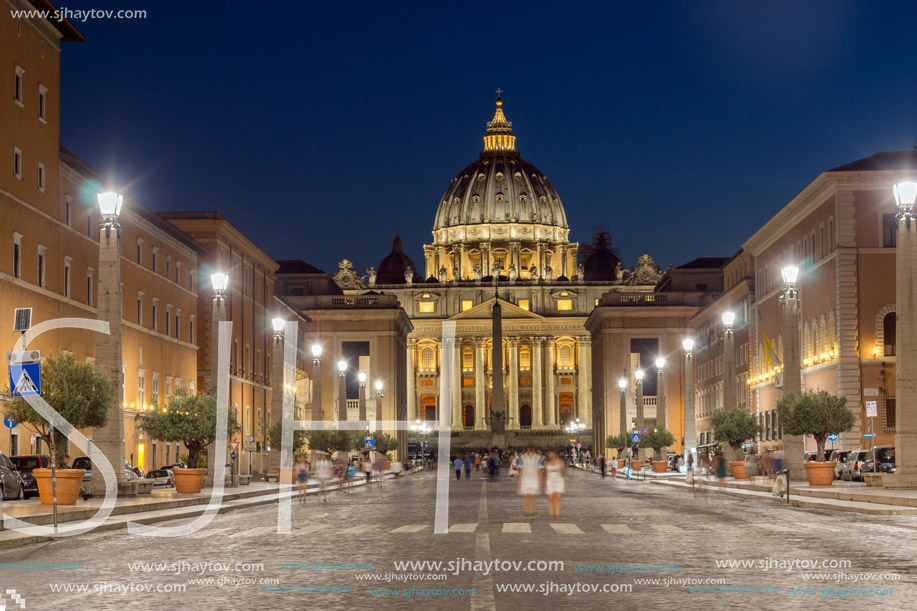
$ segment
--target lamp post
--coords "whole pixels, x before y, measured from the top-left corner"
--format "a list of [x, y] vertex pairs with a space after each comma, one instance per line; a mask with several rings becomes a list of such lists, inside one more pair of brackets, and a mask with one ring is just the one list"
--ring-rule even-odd
[[689, 456], [694, 455], [696, 464], [696, 426], [693, 355], [693, 339], [687, 338], [682, 341], [684, 353], [685, 388], [684, 394], [684, 430], [683, 435], [684, 457], [684, 463], [687, 469]]
[[366, 421], [366, 383], [367, 377], [366, 373], [361, 371], [358, 375], [359, 385], [359, 419], [362, 423]]
[[737, 403], [736, 384], [736, 373], [734, 335], [734, 331], [733, 326], [735, 315], [733, 311], [727, 311], [722, 314], [722, 321], [724, 328], [724, 352], [723, 356], [724, 366], [723, 407], [727, 409], [735, 408]]
[[[665, 381], [665, 359], [662, 357], [657, 357], [655, 363], [657, 370], [657, 396], [656, 419], [656, 427], [667, 428], [667, 399]], [[662, 448], [663, 456], [667, 455], [668, 448]]]
[[[785, 287], [778, 301], [783, 305], [784, 311], [783, 323], [784, 345], [784, 353], [783, 390], [784, 396], [791, 394], [798, 396], [801, 392], [801, 374], [799, 352], [799, 325], [798, 321], [799, 301], [799, 294], [796, 284], [798, 276], [798, 266], [787, 266], [781, 269]], [[791, 479], [798, 480], [804, 479], [802, 466], [804, 462], [804, 442], [802, 436], [783, 435], [783, 448], [785, 464], [789, 469]]]
[[311, 420], [324, 420], [321, 391], [322, 389], [321, 366], [322, 346], [319, 344], [315, 344], [311, 347], [313, 368], [312, 375], [312, 407]]
[[[109, 334], [96, 334], [95, 358], [97, 367], [106, 375], [113, 391], [108, 410], [107, 426], [94, 428], [93, 442], [105, 456], [114, 468], [120, 494], [136, 494], [136, 483], [131, 487], [126, 483], [123, 465], [125, 450], [124, 446], [122, 361], [122, 293], [120, 277], [120, 244], [121, 233], [118, 221], [124, 198], [119, 193], [108, 192], [98, 194], [98, 202], [101, 213], [99, 244], [99, 274], [97, 308], [97, 319], [109, 324]], [[106, 488], [101, 473], [97, 472], [91, 484], [94, 494], [103, 495]]]
[[917, 263], [917, 227], [914, 222], [914, 207], [917, 200], [917, 182], [901, 181], [894, 185], [893, 192], [898, 208], [896, 246], [896, 361], [895, 370], [897, 418], [895, 440], [896, 462], [896, 474], [883, 474], [883, 486], [893, 488], [917, 488], [917, 376], [914, 371], [914, 353], [917, 348], [917, 323], [913, 309], [917, 304], [917, 283], [915, 279], [915, 267]]
[[625, 433], [629, 432], [629, 429], [627, 416], [626, 395], [627, 379], [623, 377], [619, 379], [618, 384], [620, 392], [619, 396], [620, 402], [620, 412], [619, 419], [620, 433]]
[[[418, 439], [420, 443], [421, 457], [422, 464], [425, 469], [426, 465], [426, 436], [431, 430], [426, 424], [419, 419], [417, 419], [415, 424], [411, 426], [411, 430], [418, 432]], [[377, 382], [377, 388], [380, 383], [381, 382]]]
[[[227, 319], [226, 294], [228, 286], [229, 276], [221, 272], [216, 272], [210, 275], [213, 290], [211, 310], [211, 325], [210, 340], [208, 349], [209, 375], [206, 392], [214, 397], [217, 393], [217, 378], [219, 324]], [[205, 480], [205, 485], [212, 485], [215, 476], [216, 466], [213, 462], [214, 452], [207, 451], [207, 474]], [[233, 475], [240, 464], [236, 463], [233, 467]], [[244, 420], [241, 434], [244, 439]]]
[[[282, 419], [282, 413], [284, 386], [283, 372], [284, 362], [284, 341], [283, 334], [285, 323], [284, 318], [276, 317], [272, 319], [273, 334], [272, 339], [272, 361], [271, 384], [271, 426]], [[280, 448], [274, 448], [270, 453], [270, 465], [272, 469], [280, 466]]]
[[[642, 436], [642, 430], [644, 426], [644, 409], [643, 380], [644, 374], [643, 370], [638, 369], [634, 373], [636, 380], [636, 407], [637, 429]], [[642, 449], [641, 454], [640, 458], [642, 458]]]
[[346, 403], [347, 397], [346, 380], [347, 362], [343, 360], [338, 361], [339, 381], [339, 391], [338, 414], [338, 421], [347, 421], [347, 412]]
[[383, 391], [383, 384], [382, 380], [377, 380], [375, 383], [376, 396], [375, 401], [375, 420], [379, 421], [378, 420], [382, 419], [382, 400], [384, 396]]

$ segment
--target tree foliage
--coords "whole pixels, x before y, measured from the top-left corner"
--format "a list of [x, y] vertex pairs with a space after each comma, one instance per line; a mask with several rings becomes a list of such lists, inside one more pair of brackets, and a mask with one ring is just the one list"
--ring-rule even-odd
[[[270, 428], [268, 432], [268, 437], [269, 443], [272, 449], [280, 450], [282, 447], [282, 420], [277, 420]], [[293, 456], [303, 453], [307, 440], [307, 431], [297, 430], [293, 430]]]
[[[110, 403], [114, 392], [106, 375], [91, 364], [77, 362], [71, 352], [61, 352], [57, 355], [44, 359], [41, 366], [42, 398], [65, 419], [78, 429], [104, 426], [108, 423]], [[10, 403], [9, 412], [18, 422], [32, 425], [44, 441], [50, 445], [50, 425], [24, 398], [18, 397]], [[59, 431], [55, 431], [55, 459], [60, 465], [67, 452], [66, 437]]]
[[831, 394], [824, 390], [816, 391], [805, 390], [800, 395], [788, 394], [781, 398], [777, 405], [778, 416], [785, 433], [795, 436], [813, 435], [817, 444], [817, 452], [816, 461], [824, 462], [824, 447], [828, 434], [847, 432], [855, 423], [855, 416], [846, 406], [846, 397]]
[[[397, 438], [385, 433], [376, 432], [371, 434], [375, 441], [375, 446], [373, 449], [384, 454], [396, 450], [398, 446]], [[360, 450], [364, 449], [364, 435], [359, 433], [354, 436], [354, 450]]]
[[641, 442], [643, 446], [654, 449], [657, 459], [660, 459], [660, 453], [661, 449], [674, 444], [675, 440], [673, 434], [665, 428], [653, 427], [648, 434], [642, 436]]
[[[144, 414], [139, 427], [154, 439], [169, 442], [182, 442], [188, 450], [188, 464], [191, 468], [199, 464], [200, 455], [216, 438], [216, 424], [217, 420], [216, 397], [205, 393], [191, 394], [184, 388], [178, 388], [175, 395], [170, 398], [165, 406], [154, 406], [153, 411]], [[227, 438], [241, 428], [236, 421], [233, 410], [228, 412]]]
[[619, 453], [623, 451], [627, 445], [628, 435], [627, 433], [620, 433], [616, 435], [609, 435], [606, 439], [604, 447], [616, 449]]
[[742, 445], [746, 440], [753, 438], [760, 432], [760, 426], [754, 416], [746, 411], [744, 403], [730, 409], [720, 408], [714, 411], [711, 417], [711, 423], [713, 427], [715, 438], [719, 441], [726, 441], [738, 455]]

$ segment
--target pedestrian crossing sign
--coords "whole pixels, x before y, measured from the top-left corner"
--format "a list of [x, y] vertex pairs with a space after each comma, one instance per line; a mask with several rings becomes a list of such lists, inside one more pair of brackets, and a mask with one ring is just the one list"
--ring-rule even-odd
[[635, 431], [632, 435], [632, 442], [635, 443], [639, 443], [641, 439], [641, 437], [640, 433], [636, 432]]
[[41, 396], [40, 363], [25, 363], [23, 364], [11, 364], [9, 368], [10, 386], [13, 397]]

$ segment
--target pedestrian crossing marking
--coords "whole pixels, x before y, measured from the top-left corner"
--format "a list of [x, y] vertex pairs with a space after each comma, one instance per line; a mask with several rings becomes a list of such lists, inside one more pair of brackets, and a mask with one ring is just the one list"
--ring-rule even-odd
[[531, 525], [528, 523], [504, 523], [503, 526], [502, 532], [507, 533], [523, 533], [527, 534], [531, 533]]
[[277, 526], [276, 525], [253, 528], [230, 535], [230, 538], [246, 537], [252, 537], [277, 533]]
[[602, 524], [601, 527], [607, 532], [613, 534], [633, 534], [634, 532], [630, 527], [624, 524]]
[[425, 529], [429, 526], [425, 524], [417, 524], [415, 525], [405, 525], [390, 531], [391, 534], [400, 533], [416, 533]]
[[478, 525], [478, 523], [461, 523], [459, 524], [454, 524], [450, 527], [448, 532], [453, 533], [471, 533], [475, 532]]
[[579, 527], [574, 524], [560, 523], [552, 523], [551, 526], [554, 530], [556, 532], [560, 534], [586, 534]]
[[776, 524], [771, 523], [761, 523], [751, 524], [750, 527], [756, 529], [768, 529], [777, 531], [782, 532], [797, 532], [800, 530], [796, 528], [791, 528]]
[[658, 532], [670, 533], [675, 532], [683, 532], [685, 531], [681, 528], [672, 524], [651, 524], [650, 527], [654, 530]]
[[312, 524], [295, 529], [291, 531], [291, 535], [297, 535], [308, 534], [327, 529], [327, 525]]
[[357, 525], [340, 531], [340, 534], [362, 534], [370, 532], [378, 528], [374, 525]]

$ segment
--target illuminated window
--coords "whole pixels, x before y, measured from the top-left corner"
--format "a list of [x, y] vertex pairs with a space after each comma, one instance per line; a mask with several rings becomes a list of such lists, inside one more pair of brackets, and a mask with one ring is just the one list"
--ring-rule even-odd
[[471, 309], [473, 306], [473, 300], [462, 300], [461, 307], [462, 311], [466, 311]]
[[600, 305], [599, 304], [599, 300], [600, 299], [596, 298], [594, 304], [596, 306]]
[[531, 369], [531, 350], [526, 346], [520, 347], [519, 357], [520, 365], [520, 369], [525, 370]]
[[572, 349], [570, 345], [563, 345], [559, 347], [558, 354], [558, 367], [562, 369], [572, 369]]
[[558, 299], [557, 302], [557, 311], [572, 311], [572, 299]]
[[427, 347], [422, 349], [421, 354], [421, 369], [427, 371], [432, 371], [434, 368], [434, 361], [433, 348]]
[[429, 301], [423, 301], [419, 303], [419, 313], [433, 313], [434, 311], [435, 302]]
[[473, 370], [473, 352], [471, 348], [464, 348], [462, 355], [462, 367], [464, 371], [469, 371]]
[[529, 311], [530, 311], [530, 301], [527, 299], [520, 299], [518, 302], [518, 306], [522, 309]]

